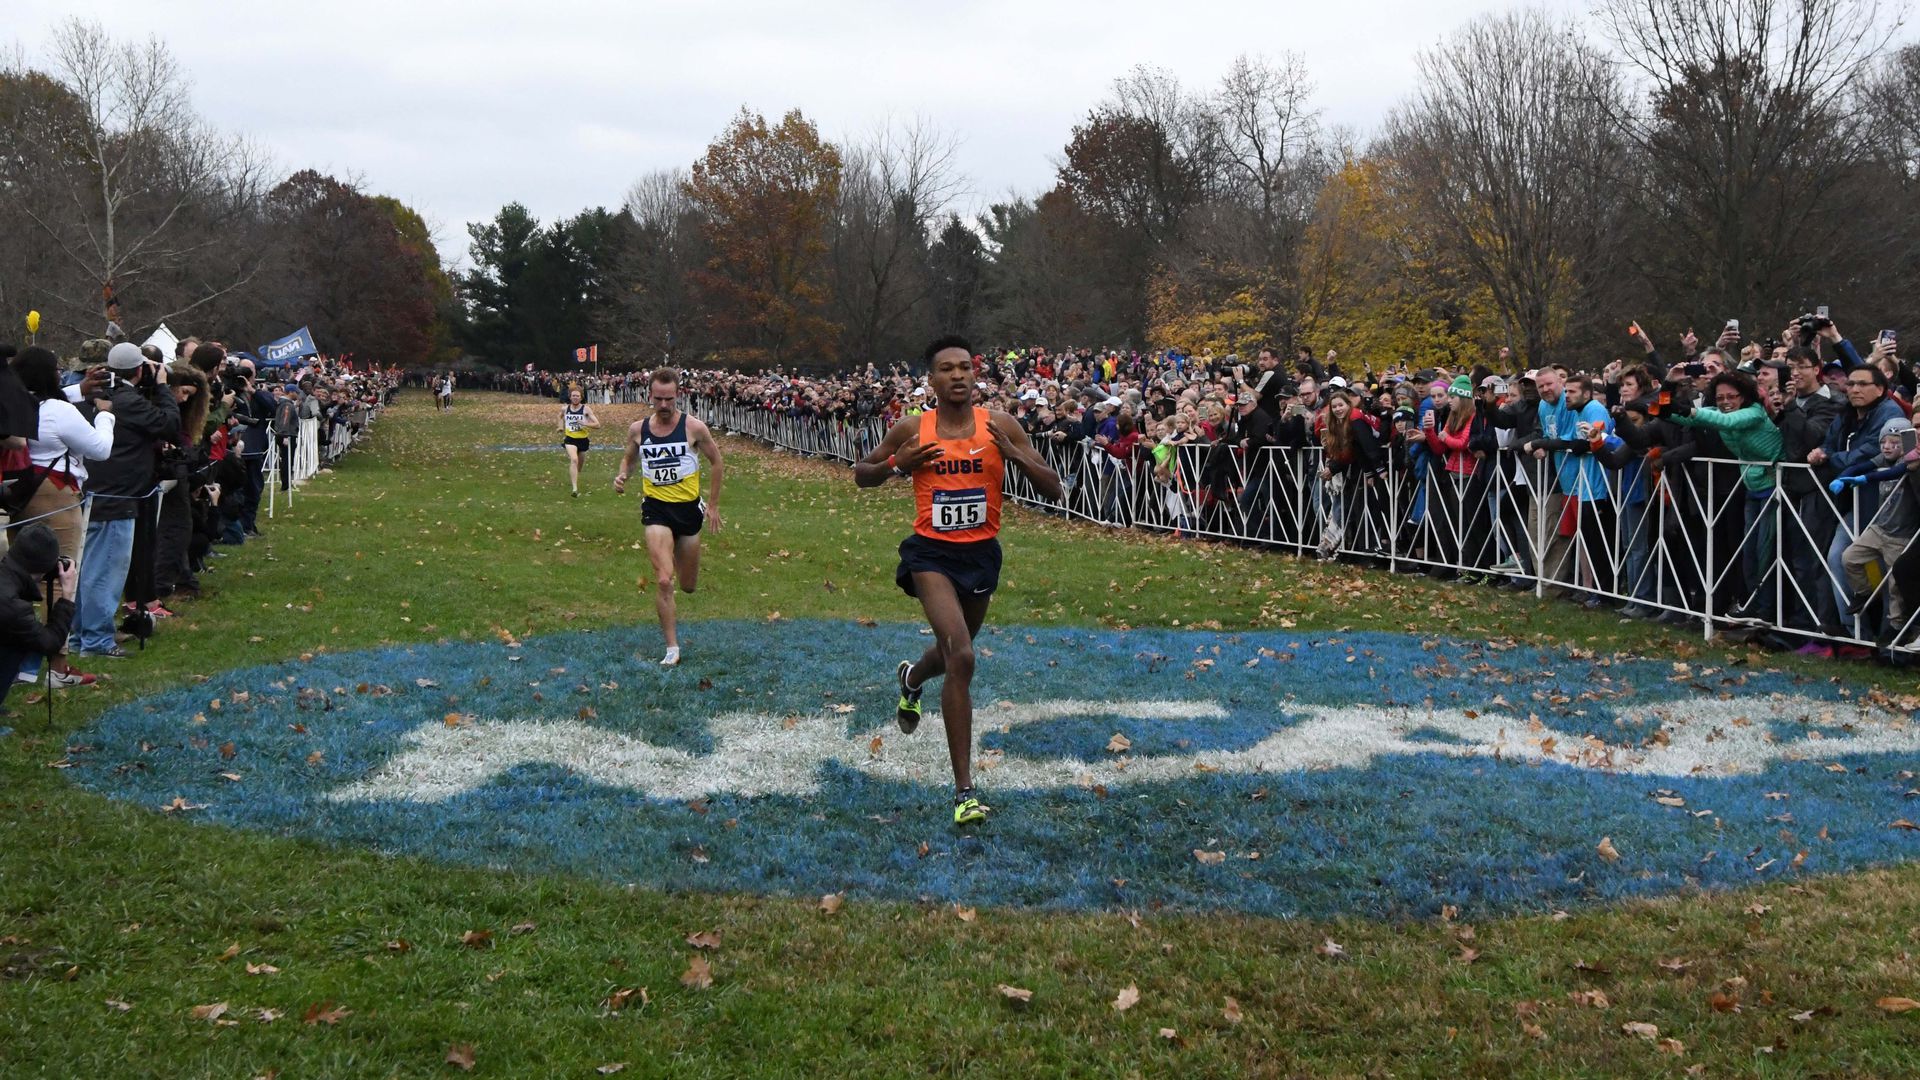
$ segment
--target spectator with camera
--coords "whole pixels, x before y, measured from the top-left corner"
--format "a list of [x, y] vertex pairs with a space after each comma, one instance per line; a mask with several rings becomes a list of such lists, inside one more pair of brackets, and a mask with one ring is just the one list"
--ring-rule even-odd
[[[60, 543], [47, 524], [36, 522], [19, 529], [0, 564], [0, 674], [36, 668], [43, 658], [58, 657], [66, 645], [75, 610], [72, 599], [77, 587], [77, 570], [71, 558], [61, 554]], [[0, 679], [0, 704], [4, 701], [15, 679]], [[42, 602], [48, 606], [44, 622], [36, 609]]]
[[[145, 508], [151, 511], [159, 445], [177, 436], [181, 420], [178, 405], [153, 364], [131, 343], [114, 344], [107, 357], [106, 398], [115, 417], [113, 447], [107, 459], [92, 467], [89, 488], [93, 501], [87, 530], [71, 651], [84, 655], [123, 658], [127, 655], [115, 641], [113, 620], [127, 582], [134, 551], [135, 517]], [[84, 381], [80, 384], [83, 415], [96, 411]]]

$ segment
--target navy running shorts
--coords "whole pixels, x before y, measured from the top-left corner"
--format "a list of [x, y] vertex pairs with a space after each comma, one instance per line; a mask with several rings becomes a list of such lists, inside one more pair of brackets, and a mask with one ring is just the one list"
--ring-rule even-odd
[[907, 595], [917, 597], [912, 575], [921, 572], [938, 572], [950, 580], [961, 599], [992, 594], [997, 587], [1002, 558], [1001, 548], [997, 539], [966, 542], [954, 542], [931, 539], [915, 533], [908, 536], [899, 546], [900, 561], [896, 573], [896, 582]]

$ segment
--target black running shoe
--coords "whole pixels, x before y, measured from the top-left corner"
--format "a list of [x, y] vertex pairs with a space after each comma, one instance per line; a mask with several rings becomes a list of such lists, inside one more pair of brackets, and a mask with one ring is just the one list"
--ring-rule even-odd
[[899, 691], [899, 697], [896, 709], [896, 722], [903, 733], [910, 734], [915, 730], [922, 717], [921, 695], [924, 688], [909, 688], [907, 680], [913, 665], [911, 661], [902, 660], [897, 669], [897, 680]]

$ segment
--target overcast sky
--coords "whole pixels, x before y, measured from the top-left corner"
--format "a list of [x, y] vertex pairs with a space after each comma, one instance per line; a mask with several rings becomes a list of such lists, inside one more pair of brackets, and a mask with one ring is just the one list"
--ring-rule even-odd
[[[889, 118], [922, 117], [961, 139], [959, 162], [969, 182], [963, 212], [1013, 192], [1045, 188], [1071, 129], [1134, 64], [1163, 65], [1192, 87], [1211, 87], [1238, 53], [1304, 55], [1327, 120], [1368, 133], [1412, 85], [1412, 57], [1476, 14], [1502, 7], [1465, 0], [1362, 0], [1334, 3], [995, 0], [944, 4], [860, 2], [595, 3], [402, 0], [246, 5], [185, 0], [76, 3], [5, 0], [8, 30], [32, 62], [42, 59], [51, 27], [72, 15], [100, 20], [116, 37], [160, 36], [194, 75], [194, 102], [208, 121], [261, 142], [287, 171], [305, 167], [361, 179], [369, 192], [392, 194], [425, 215], [449, 258], [465, 253], [465, 226], [518, 199], [544, 221], [598, 205], [616, 207], [633, 179], [652, 169], [689, 165], [743, 104], [772, 118], [797, 106], [832, 140], [866, 133]], [[1550, 9], [1578, 14], [1572, 0], [1548, 0]]]

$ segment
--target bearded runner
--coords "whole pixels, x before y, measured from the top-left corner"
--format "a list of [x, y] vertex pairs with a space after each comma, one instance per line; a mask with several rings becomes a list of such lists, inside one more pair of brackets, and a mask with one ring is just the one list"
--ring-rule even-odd
[[900, 544], [896, 584], [920, 602], [935, 639], [918, 660], [902, 660], [895, 671], [899, 692], [895, 716], [902, 732], [912, 733], [921, 718], [921, 697], [928, 680], [945, 676], [940, 701], [955, 789], [953, 816], [956, 825], [982, 821], [990, 809], [977, 798], [971, 778], [973, 646], [997, 583], [1001, 564], [1000, 531], [1003, 473], [1009, 464], [1021, 469], [1039, 493], [1057, 501], [1065, 496], [1057, 473], [1042, 461], [1012, 415], [974, 405], [976, 371], [969, 343], [950, 335], [934, 341], [926, 350], [933, 409], [897, 422], [874, 451], [854, 466], [857, 486], [875, 488], [895, 476], [912, 480], [916, 509], [913, 532]]
[[[717, 534], [722, 524], [718, 509], [722, 472], [721, 453], [706, 423], [677, 409], [679, 375], [668, 367], [654, 372], [648, 392], [653, 411], [647, 418], [630, 425], [620, 469], [614, 479], [614, 491], [622, 494], [637, 462], [641, 470], [643, 531], [654, 575], [656, 612], [664, 635], [663, 667], [677, 665], [681, 658], [676, 629], [675, 582], [688, 594], [695, 592], [699, 566], [701, 528], [709, 521]], [[711, 501], [702, 501], [700, 457], [705, 457], [711, 471]]]

